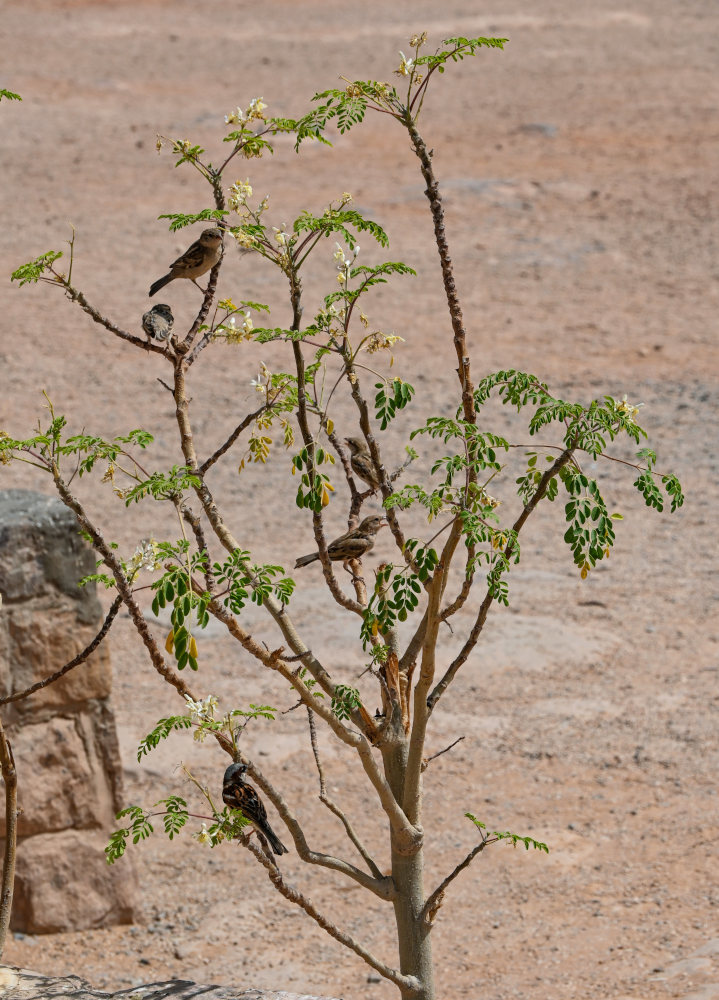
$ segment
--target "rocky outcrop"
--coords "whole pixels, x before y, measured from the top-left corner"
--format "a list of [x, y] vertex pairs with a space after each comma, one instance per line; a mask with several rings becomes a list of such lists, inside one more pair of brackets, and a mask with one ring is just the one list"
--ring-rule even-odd
[[55, 997], [70, 996], [75, 1000], [110, 1000], [114, 997], [125, 1000], [130, 996], [139, 1000], [192, 1000], [200, 997], [204, 1000], [331, 1000], [326, 998], [295, 993], [213, 986], [204, 986], [187, 981], [175, 980], [134, 987], [131, 991], [124, 989], [118, 993], [108, 993], [95, 990], [83, 980], [76, 976], [54, 978], [42, 976], [28, 971], [0, 966], [0, 994], [4, 1000], [27, 1000], [31, 997]]
[[[34, 934], [101, 926], [132, 921], [136, 888], [130, 867], [121, 873], [106, 865], [103, 849], [116, 812], [122, 807], [122, 780], [114, 719], [109, 702], [111, 679], [109, 647], [106, 640], [87, 660], [58, 681], [0, 709], [14, 753], [18, 777], [18, 849], [12, 928]], [[95, 555], [80, 536], [74, 516], [59, 500], [29, 491], [15, 490], [0, 492], [0, 694], [6, 698], [49, 676], [84, 649], [99, 630], [103, 616], [94, 585], [79, 587], [78, 580], [95, 570]], [[0, 838], [4, 833], [4, 817], [0, 817]]]

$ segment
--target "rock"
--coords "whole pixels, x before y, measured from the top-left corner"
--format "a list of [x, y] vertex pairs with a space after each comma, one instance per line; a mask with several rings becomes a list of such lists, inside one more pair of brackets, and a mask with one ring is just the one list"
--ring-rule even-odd
[[[103, 854], [107, 833], [123, 803], [122, 774], [115, 723], [109, 701], [111, 678], [109, 646], [106, 639], [87, 661], [70, 670], [63, 678], [2, 709], [3, 721], [13, 748], [18, 776], [18, 861], [11, 927], [30, 933], [76, 930], [132, 921], [137, 888], [130, 862], [110, 869]], [[0, 592], [4, 599], [0, 615], [0, 697], [17, 694], [54, 674], [90, 644], [104, 619], [94, 584], [81, 589], [77, 581], [95, 569], [95, 555], [79, 534], [75, 516], [57, 499], [23, 490], [0, 491]], [[5, 832], [1, 816], [0, 836]]]
[[[10, 693], [18, 693], [50, 675], [84, 649], [99, 629], [102, 619], [99, 617], [92, 628], [80, 623], [74, 614], [74, 606], [65, 599], [42, 598], [14, 607], [7, 602], [0, 618], [0, 630], [6, 633], [7, 639], [1, 646], [5, 651], [4, 664], [0, 660], [0, 677], [11, 673]], [[109, 648], [104, 642], [86, 661], [72, 670], [64, 677], [34, 694], [30, 700], [13, 703], [14, 714], [30, 711], [34, 714], [39, 707], [57, 707], [93, 698], [109, 697], [111, 685]]]
[[104, 852], [107, 836], [101, 831], [68, 830], [58, 833], [43, 834], [23, 839], [18, 845], [15, 890], [11, 927], [32, 934], [53, 933], [114, 925], [133, 921], [137, 891], [132, 869], [122, 863], [112, 866], [107, 864]]
[[[86, 715], [74, 714], [68, 717], [54, 717], [45, 722], [19, 728], [13, 738], [12, 743], [18, 778], [18, 804], [21, 810], [18, 820], [18, 834], [20, 838], [71, 828], [80, 829], [102, 828], [108, 830], [121, 804], [115, 798], [113, 785], [105, 773], [104, 762], [98, 751], [91, 722]], [[0, 836], [4, 836], [4, 814], [0, 818]]]
[[91, 549], [81, 537], [75, 516], [57, 498], [27, 490], [13, 489], [0, 492], [0, 589], [7, 604], [59, 591], [75, 604], [78, 618], [86, 624], [92, 624], [102, 615], [94, 587], [78, 588], [78, 580], [95, 570], [95, 558]]
[[[61, 977], [46, 977], [29, 971], [0, 966], [0, 984], [3, 1000], [25, 1000], [29, 997], [71, 996], [76, 1000], [108, 1000], [126, 998], [131, 991], [124, 989], [115, 994], [96, 990], [77, 976]], [[203, 1000], [331, 1000], [327, 998], [287, 992], [237, 987], [204, 986], [188, 981], [177, 981], [154, 983], [138, 986], [143, 1000], [190, 1000], [201, 996]]]

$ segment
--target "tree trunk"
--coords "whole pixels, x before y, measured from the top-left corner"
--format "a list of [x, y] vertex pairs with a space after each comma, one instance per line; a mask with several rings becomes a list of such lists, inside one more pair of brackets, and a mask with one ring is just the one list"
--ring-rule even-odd
[[[418, 980], [419, 988], [415, 990], [400, 990], [402, 1000], [435, 1000], [430, 925], [421, 918], [424, 902], [424, 849], [423, 844], [412, 854], [400, 853], [392, 836], [391, 851], [392, 876], [397, 890], [394, 906], [401, 972]], [[402, 802], [408, 754], [406, 735], [402, 732], [395, 734], [397, 739], [394, 745], [386, 749], [384, 759], [386, 777], [398, 801]], [[417, 820], [421, 822], [421, 804]]]
[[392, 872], [397, 891], [394, 907], [399, 948], [400, 970], [403, 974], [414, 976], [419, 982], [419, 991], [401, 992], [402, 1000], [435, 1000], [430, 930], [430, 926], [421, 917], [424, 901], [423, 878], [423, 847], [410, 856], [400, 854], [392, 849]]

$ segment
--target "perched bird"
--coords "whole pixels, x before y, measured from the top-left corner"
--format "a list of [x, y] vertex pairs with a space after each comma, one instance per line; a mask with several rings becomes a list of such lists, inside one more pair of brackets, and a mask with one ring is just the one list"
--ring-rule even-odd
[[265, 808], [256, 791], [245, 781], [246, 765], [234, 763], [228, 766], [224, 774], [222, 794], [223, 802], [230, 807], [239, 809], [258, 831], [268, 840], [275, 855], [281, 855], [288, 852], [287, 848], [281, 843], [269, 825]]
[[171, 281], [180, 278], [189, 279], [196, 283], [195, 279], [205, 273], [217, 264], [222, 252], [222, 232], [219, 228], [215, 227], [204, 230], [198, 239], [188, 248], [189, 249], [171, 264], [169, 273], [154, 282], [149, 291], [150, 298]]
[[[387, 523], [384, 517], [380, 515], [372, 515], [365, 518], [357, 528], [344, 534], [330, 543], [328, 547], [329, 558], [333, 561], [342, 561], [346, 569], [348, 560], [359, 558], [371, 550], [374, 544], [377, 532]], [[319, 559], [319, 552], [298, 558], [295, 564], [295, 568], [299, 568]]]
[[174, 322], [174, 318], [169, 305], [165, 304], [156, 304], [147, 312], [142, 316], [142, 327], [148, 339], [163, 342], [168, 339]]
[[350, 461], [351, 467], [355, 475], [375, 491], [379, 488], [381, 484], [367, 445], [361, 438], [353, 437], [348, 437], [344, 439], [351, 451]]

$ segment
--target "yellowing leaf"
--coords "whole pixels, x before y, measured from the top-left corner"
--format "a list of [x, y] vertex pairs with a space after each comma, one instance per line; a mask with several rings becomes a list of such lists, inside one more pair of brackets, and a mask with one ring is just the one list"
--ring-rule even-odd
[[173, 652], [174, 646], [174, 629], [171, 629], [166, 639], [165, 646], [166, 651], [170, 654]]
[[195, 636], [191, 636], [189, 646], [189, 653], [195, 660], [198, 656], [198, 650], [196, 641], [194, 637]]

